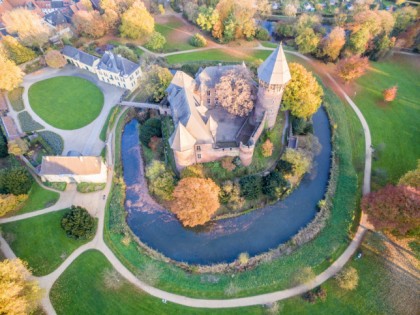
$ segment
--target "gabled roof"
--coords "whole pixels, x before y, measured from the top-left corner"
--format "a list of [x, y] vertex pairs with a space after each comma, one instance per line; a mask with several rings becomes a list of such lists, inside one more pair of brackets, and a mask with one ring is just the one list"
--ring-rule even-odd
[[258, 75], [259, 79], [269, 84], [273, 84], [278, 85], [286, 84], [291, 78], [289, 69], [286, 58], [284, 54], [283, 48], [281, 43], [266, 60], [259, 66], [258, 71]]
[[121, 75], [125, 75], [129, 76], [130, 75], [137, 70], [141, 66], [119, 55], [115, 55], [113, 52], [106, 51], [102, 57], [98, 65], [98, 69], [109, 71]]
[[78, 157], [70, 156], [47, 156], [42, 159], [40, 175], [91, 175], [100, 174], [103, 165], [101, 157], [89, 156], [82, 156]]
[[48, 23], [53, 26], [59, 26], [57, 25], [67, 24], [70, 22], [66, 17], [60, 10], [56, 10], [44, 16], [44, 20]]
[[178, 151], [182, 151], [180, 152], [187, 150], [192, 149], [196, 142], [196, 140], [188, 131], [184, 126], [182, 123], [178, 123], [177, 127], [175, 131], [168, 141], [170, 141], [170, 145], [172, 149]]
[[214, 120], [212, 116], [210, 115], [208, 120], [206, 124], [206, 125], [208, 129], [214, 137], [218, 127], [218, 123]]
[[95, 57], [71, 46], [66, 45], [62, 50], [62, 54], [71, 58], [79, 61], [84, 64], [91, 66], [95, 63], [95, 61], [99, 60], [99, 58]]

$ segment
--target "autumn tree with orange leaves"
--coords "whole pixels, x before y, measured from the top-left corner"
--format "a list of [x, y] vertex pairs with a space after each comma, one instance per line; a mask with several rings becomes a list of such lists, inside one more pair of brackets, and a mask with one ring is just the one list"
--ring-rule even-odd
[[389, 102], [395, 100], [397, 94], [397, 90], [398, 90], [397, 86], [393, 86], [383, 91], [383, 93], [384, 101]]
[[348, 58], [340, 60], [337, 64], [336, 69], [337, 75], [346, 82], [352, 81], [364, 75], [369, 65], [368, 57], [353, 56]]
[[413, 187], [398, 185], [400, 186], [387, 185], [387, 186], [375, 192], [370, 193], [363, 198], [361, 206], [363, 211], [368, 215], [368, 220], [378, 229], [395, 230], [402, 234], [406, 234], [410, 230], [419, 226], [420, 224], [420, 191]]
[[210, 179], [200, 178], [188, 177], [180, 180], [173, 193], [174, 200], [171, 205], [171, 211], [176, 215], [183, 225], [193, 227], [198, 225], [202, 225], [209, 221], [214, 213], [216, 212], [220, 205], [219, 200], [219, 195], [220, 189], [214, 181]]

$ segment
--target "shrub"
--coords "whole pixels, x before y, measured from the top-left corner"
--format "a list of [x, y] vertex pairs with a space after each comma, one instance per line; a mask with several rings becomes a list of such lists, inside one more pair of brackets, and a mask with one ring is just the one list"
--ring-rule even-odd
[[311, 160], [302, 150], [298, 149], [296, 150], [288, 148], [283, 155], [282, 160], [284, 160], [292, 164], [293, 166], [293, 171], [291, 176], [289, 175], [285, 175], [285, 178], [288, 179], [291, 177], [295, 177], [295, 179], [297, 179], [301, 177], [310, 170], [311, 166]]
[[53, 50], [49, 50], [45, 55], [45, 61], [49, 67], [54, 68], [60, 68], [64, 67], [67, 63], [66, 59], [65, 58], [59, 51]]
[[313, 133], [313, 125], [311, 121], [306, 119], [297, 117], [293, 117], [292, 119], [292, 123], [293, 133], [296, 135], [305, 135], [309, 133]]
[[277, 163], [276, 170], [278, 170], [283, 176], [286, 175], [291, 174], [291, 173], [293, 170], [293, 164], [290, 162], [282, 159]]
[[0, 158], [3, 158], [7, 156], [8, 154], [8, 147], [6, 137], [4, 136], [2, 128], [0, 126]]
[[105, 183], [89, 183], [83, 182], [77, 184], [77, 191], [81, 193], [89, 193], [99, 191], [104, 189], [106, 185]]
[[33, 182], [33, 178], [26, 168], [22, 167], [14, 167], [9, 169], [4, 169], [0, 171], [0, 193], [5, 194], [9, 194], [18, 195], [27, 194], [31, 188]]
[[272, 198], [280, 198], [289, 188], [289, 183], [283, 178], [279, 172], [275, 171], [271, 172], [262, 178], [262, 193]]
[[383, 91], [383, 93], [384, 101], [389, 102], [395, 100], [397, 93], [397, 86], [393, 86]]
[[265, 29], [261, 27], [259, 27], [256, 29], [255, 38], [259, 40], [266, 41], [270, 40], [270, 36], [269, 32]]
[[89, 239], [93, 237], [95, 232], [95, 222], [94, 218], [90, 215], [86, 209], [79, 207], [73, 206], [69, 211], [65, 213], [61, 221], [61, 226], [66, 233], [68, 237], [78, 240], [82, 240]]
[[201, 34], [197, 33], [195, 35], [191, 37], [190, 42], [191, 45], [197, 47], [203, 47], [207, 46], [207, 41]]
[[24, 132], [31, 132], [45, 128], [42, 125], [34, 120], [33, 119], [28, 112], [24, 111], [18, 114], [18, 118], [22, 129]]
[[221, 165], [225, 170], [232, 171], [236, 168], [236, 166], [233, 162], [233, 157], [224, 157], [221, 161]]
[[273, 143], [269, 140], [271, 139], [267, 139], [262, 145], [262, 153], [263, 157], [268, 157], [272, 156], [273, 150]]
[[221, 189], [219, 195], [219, 199], [221, 203], [225, 204], [228, 208], [232, 210], [236, 210], [241, 208], [243, 207], [245, 203], [245, 199], [241, 196], [241, 192], [239, 184], [237, 182], [227, 181], [222, 184]]
[[118, 46], [113, 49], [113, 53], [121, 56], [136, 63], [138, 62], [138, 58], [134, 51], [126, 46], [121, 45], [119, 46]]
[[325, 289], [324, 289], [320, 286], [317, 287], [307, 292], [302, 295], [302, 299], [312, 304], [313, 304], [317, 302], [317, 300], [325, 301], [327, 296], [327, 293]]
[[151, 50], [154, 51], [161, 51], [166, 43], [166, 39], [161, 33], [154, 31], [156, 32], [153, 32], [148, 41], [145, 45], [146, 48]]
[[163, 162], [158, 161], [154, 160], [146, 169], [146, 176], [148, 179], [150, 192], [159, 198], [166, 200], [172, 200], [172, 194], [174, 190], [175, 186], [175, 176], [172, 171], [168, 170]]
[[149, 118], [145, 123], [140, 126], [140, 141], [144, 144], [142, 145], [148, 146], [149, 143], [152, 137], [155, 136], [160, 138], [162, 137], [161, 124], [161, 120], [157, 118]]
[[47, 144], [52, 148], [56, 155], [61, 155], [62, 151], [63, 151], [64, 145], [63, 140], [61, 136], [53, 132], [49, 131], [40, 131], [38, 133]]
[[205, 175], [204, 166], [201, 164], [194, 164], [196, 165], [191, 165], [185, 168], [181, 171], [181, 178], [193, 177], [196, 178], [203, 178], [207, 177]]
[[8, 98], [11, 104], [13, 109], [18, 112], [23, 110], [24, 109], [24, 105], [22, 97], [23, 91], [24, 90], [23, 87], [19, 87], [9, 92], [8, 93]]
[[359, 279], [358, 273], [356, 269], [353, 267], [347, 267], [343, 269], [335, 276], [335, 278], [340, 288], [347, 290], [353, 290], [357, 287]]
[[0, 217], [11, 211], [16, 210], [23, 202], [27, 200], [28, 196], [28, 195], [24, 194], [15, 196], [16, 195], [10, 194], [0, 194]]
[[245, 252], [244, 252], [239, 255], [238, 260], [241, 265], [246, 265], [248, 263], [249, 259], [249, 254]]
[[250, 175], [240, 179], [241, 195], [246, 198], [245, 199], [249, 200], [253, 200], [258, 198], [261, 193], [261, 177], [257, 175]]

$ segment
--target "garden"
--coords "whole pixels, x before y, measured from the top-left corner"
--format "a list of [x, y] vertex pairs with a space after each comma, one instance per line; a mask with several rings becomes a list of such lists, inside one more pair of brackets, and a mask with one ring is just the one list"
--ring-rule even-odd
[[72, 130], [81, 128], [92, 122], [98, 116], [102, 109], [104, 102], [104, 97], [99, 88], [87, 80], [77, 77], [70, 77], [64, 76], [44, 80], [36, 83], [30, 87], [28, 92], [30, 105], [34, 112], [42, 118], [46, 122], [54, 127], [65, 130]]

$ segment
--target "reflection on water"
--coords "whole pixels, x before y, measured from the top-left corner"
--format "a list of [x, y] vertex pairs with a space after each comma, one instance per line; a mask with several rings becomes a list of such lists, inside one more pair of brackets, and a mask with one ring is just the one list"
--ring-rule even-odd
[[315, 159], [316, 171], [310, 176], [305, 176], [300, 186], [285, 200], [238, 217], [212, 222], [203, 227], [193, 228], [184, 228], [178, 221], [173, 214], [166, 210], [152, 199], [148, 194], [138, 136], [138, 122], [133, 120], [125, 126], [122, 138], [122, 160], [124, 169], [123, 174], [127, 186], [126, 197], [127, 223], [133, 231], [144, 243], [168, 257], [178, 261], [200, 264], [209, 264], [223, 262], [230, 262], [237, 258], [240, 253], [246, 252], [253, 256], [267, 251], [280, 245], [288, 240], [311, 221], [316, 214], [318, 201], [322, 199], [326, 190], [329, 175], [331, 147], [329, 123], [324, 109], [318, 111], [313, 117], [315, 134], [319, 139], [322, 146], [321, 152]]

